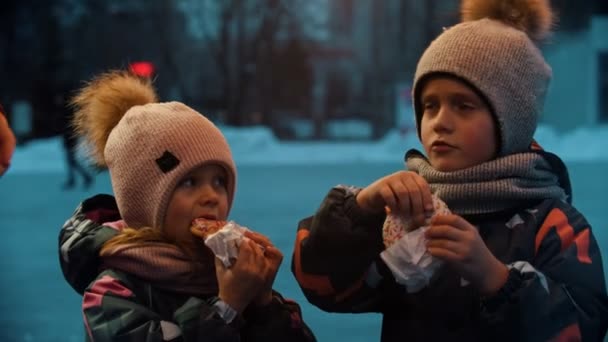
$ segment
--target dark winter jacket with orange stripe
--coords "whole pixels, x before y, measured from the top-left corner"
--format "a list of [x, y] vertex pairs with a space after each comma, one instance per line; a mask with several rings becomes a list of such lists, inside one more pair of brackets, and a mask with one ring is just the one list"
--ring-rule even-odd
[[59, 239], [60, 262], [65, 278], [77, 292], [84, 295], [83, 310], [87, 340], [102, 341], [300, 341], [304, 342], [315, 341], [314, 336], [302, 320], [299, 306], [294, 302], [283, 298], [280, 294], [275, 292], [272, 304], [262, 308], [248, 308], [242, 316], [228, 324], [221, 318], [217, 307], [213, 305], [217, 297], [201, 298], [155, 288], [153, 284], [126, 273], [109, 269], [100, 271], [99, 252], [104, 243], [117, 234], [117, 230], [100, 223], [120, 220], [114, 197], [107, 195], [98, 195], [83, 202], [62, 228]]
[[369, 215], [359, 208], [355, 199], [356, 193], [345, 187], [337, 187], [331, 190], [314, 216], [302, 220], [299, 224], [292, 265], [292, 270], [307, 299], [313, 304], [326, 311], [351, 313], [378, 312], [383, 314], [381, 341], [525, 341], [568, 340], [601, 341], [606, 333], [608, 318], [608, 302], [601, 258], [597, 243], [585, 218], [569, 204], [558, 200], [547, 200], [523, 204], [518, 208], [491, 215], [464, 216], [469, 222], [479, 227], [480, 234], [491, 252], [510, 268], [509, 277], [504, 287], [494, 297], [484, 298], [472, 287], [461, 281], [461, 277], [447, 267], [442, 268], [422, 291], [410, 295], [395, 282], [390, 271], [379, 256], [384, 247], [381, 234], [385, 215]]

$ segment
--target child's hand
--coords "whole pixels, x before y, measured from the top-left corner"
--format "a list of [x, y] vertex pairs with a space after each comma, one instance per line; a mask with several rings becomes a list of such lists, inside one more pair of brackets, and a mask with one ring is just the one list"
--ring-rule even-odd
[[239, 246], [239, 254], [234, 264], [230, 268], [226, 268], [220, 259], [215, 258], [216, 273], [219, 289], [218, 297], [229, 305], [238, 312], [241, 313], [260, 292], [267, 282], [268, 267], [263, 248], [256, 242], [250, 239], [243, 239]]
[[258, 296], [254, 298], [253, 303], [257, 305], [262, 306], [269, 304], [272, 300], [272, 287], [281, 263], [283, 259], [283, 255], [279, 249], [273, 246], [269, 238], [259, 233], [250, 231], [245, 233], [245, 236], [256, 242], [264, 248], [264, 255], [266, 259], [265, 279], [266, 280]]
[[424, 225], [426, 219], [433, 211], [433, 204], [430, 189], [427, 182], [419, 175], [414, 172], [408, 171], [400, 171], [384, 177], [376, 181], [359, 192], [356, 199], [359, 206], [366, 210], [376, 212], [381, 212], [387, 205], [393, 213], [398, 213], [407, 218], [411, 218], [415, 225], [419, 226]]
[[477, 229], [462, 217], [455, 215], [438, 215], [431, 220], [431, 226], [425, 233], [427, 240], [427, 249], [430, 254], [444, 261], [457, 269], [463, 278], [469, 281], [478, 288], [482, 295], [491, 295], [497, 292], [504, 284], [508, 276], [508, 268], [491, 253], [480, 236]]

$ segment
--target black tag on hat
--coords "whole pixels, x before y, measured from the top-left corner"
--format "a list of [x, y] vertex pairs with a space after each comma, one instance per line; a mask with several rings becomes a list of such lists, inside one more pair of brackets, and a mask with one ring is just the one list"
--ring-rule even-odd
[[174, 169], [178, 166], [180, 162], [178, 158], [174, 156], [171, 152], [167, 151], [165, 151], [161, 157], [157, 159], [156, 158], [156, 162], [159, 167], [163, 173], [167, 173]]

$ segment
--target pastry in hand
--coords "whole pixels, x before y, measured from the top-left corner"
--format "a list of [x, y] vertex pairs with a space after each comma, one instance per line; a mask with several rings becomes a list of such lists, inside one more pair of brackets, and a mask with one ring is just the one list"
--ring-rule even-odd
[[[387, 249], [395, 242], [401, 238], [407, 233], [417, 228], [413, 224], [411, 219], [400, 216], [394, 213], [387, 212], [387, 217], [384, 223], [382, 232], [384, 245]], [[431, 217], [438, 215], [446, 215], [451, 213], [446, 204], [436, 196], [432, 195], [434, 210]]]
[[244, 234], [248, 229], [239, 225], [233, 221], [211, 220], [200, 218], [194, 220], [190, 228], [191, 233], [203, 240], [205, 245], [210, 248], [213, 253], [224, 263], [225, 267], [231, 267], [238, 254], [238, 248], [243, 238], [245, 238]]
[[217, 232], [224, 227], [227, 223], [227, 221], [217, 220], [211, 220], [203, 218], [198, 218], [193, 221], [190, 230], [193, 234], [203, 239], [204, 240], [211, 235]]

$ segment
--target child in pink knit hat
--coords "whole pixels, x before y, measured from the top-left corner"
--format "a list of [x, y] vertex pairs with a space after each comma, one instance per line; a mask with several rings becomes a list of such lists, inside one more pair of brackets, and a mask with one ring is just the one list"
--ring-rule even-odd
[[[308, 300], [323, 310], [334, 312], [378, 312], [383, 314], [381, 341], [601, 341], [608, 329], [608, 298], [599, 246], [586, 219], [573, 207], [570, 184], [566, 167], [556, 155], [540, 150], [533, 139], [551, 77], [551, 70], [537, 45], [549, 32], [553, 19], [548, 0], [462, 0], [462, 22], [445, 30], [429, 46], [419, 60], [413, 84], [413, 100], [418, 132], [424, 151], [411, 150], [405, 155], [407, 169], [384, 176], [364, 188], [341, 186], [331, 189], [314, 215], [301, 221], [298, 228], [292, 271]], [[439, 200], [446, 204], [449, 211], [437, 212]]]
[[74, 125], [78, 134], [85, 140], [96, 163], [109, 170], [114, 196], [99, 195], [85, 201], [63, 227], [60, 236], [61, 265], [66, 279], [83, 297], [83, 310], [85, 327], [90, 340], [168, 341], [223, 340], [315, 341], [314, 336], [302, 320], [299, 306], [271, 289], [283, 256], [268, 238], [258, 233], [246, 231], [238, 246], [238, 255], [230, 267], [224, 265], [191, 229], [192, 222], [198, 220], [226, 221], [232, 204], [236, 187], [236, 168], [227, 142], [218, 128], [204, 116], [180, 102], [159, 103], [150, 81], [130, 73], [117, 71], [101, 75], [84, 87], [72, 101], [76, 109]]

